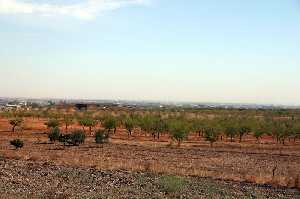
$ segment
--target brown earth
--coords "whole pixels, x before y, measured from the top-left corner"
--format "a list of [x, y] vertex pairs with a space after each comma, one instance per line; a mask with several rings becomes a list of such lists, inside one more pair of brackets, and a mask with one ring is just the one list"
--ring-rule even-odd
[[25, 198], [34, 199], [56, 199], [72, 198], [77, 199], [88, 198], [122, 198], [127, 199], [142, 198], [165, 199], [182, 198], [203, 199], [212, 198], [217, 199], [221, 198], [236, 199], [251, 199], [255, 198], [284, 199], [295, 199], [300, 197], [300, 191], [295, 189], [289, 189], [275, 188], [268, 186], [263, 186], [247, 183], [239, 183], [228, 181], [213, 180], [209, 178], [168, 176], [149, 172], [131, 172], [123, 170], [99, 170], [91, 168], [85, 168], [61, 166], [54, 165], [47, 163], [38, 163], [34, 161], [10, 160], [0, 158], [0, 198], [11, 199], [21, 199]]
[[[163, 135], [159, 141], [154, 141], [153, 138], [142, 133], [134, 133], [132, 137], [128, 137], [124, 129], [119, 129], [116, 134], [112, 136], [109, 144], [99, 145], [95, 144], [93, 136], [88, 136], [85, 144], [78, 147], [74, 147], [62, 146], [60, 143], [52, 144], [48, 142], [46, 130], [43, 124], [46, 121], [27, 119], [24, 132], [18, 132], [12, 133], [7, 119], [0, 119], [0, 156], [6, 159], [16, 159], [41, 163], [48, 163], [54, 165], [72, 167], [93, 168], [99, 170], [119, 170], [152, 172], [156, 173], [173, 174], [184, 176], [209, 177], [215, 179], [228, 180], [240, 182], [248, 182], [294, 188], [300, 188], [300, 146], [299, 142], [289, 142], [284, 146], [278, 145], [269, 137], [264, 137], [261, 144], [257, 144], [255, 139], [251, 136], [246, 137], [242, 143], [224, 141], [215, 143], [212, 149], [208, 143], [196, 135], [192, 135], [178, 148], [176, 144], [170, 145], [170, 140], [167, 135]], [[25, 141], [25, 147], [17, 151], [9, 145], [9, 141], [15, 138], [19, 138]], [[77, 125], [71, 128], [79, 128]]]

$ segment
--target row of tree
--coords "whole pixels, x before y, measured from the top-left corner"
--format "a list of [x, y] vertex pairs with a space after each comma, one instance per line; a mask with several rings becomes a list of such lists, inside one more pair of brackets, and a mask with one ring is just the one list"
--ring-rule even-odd
[[[51, 118], [44, 124], [49, 128], [54, 128], [64, 126], [66, 132], [68, 131], [68, 127], [76, 123], [82, 126], [83, 132], [87, 128], [90, 134], [97, 125], [100, 125], [109, 135], [116, 132], [117, 128], [123, 128], [127, 130], [128, 136], [131, 136], [134, 131], [144, 132], [147, 135], [151, 135], [155, 139], [160, 139], [161, 135], [167, 135], [180, 144], [183, 140], [187, 138], [190, 133], [197, 133], [199, 137], [203, 137], [213, 145], [214, 142], [225, 139], [233, 142], [237, 140], [242, 143], [244, 135], [251, 134], [256, 138], [258, 143], [263, 135], [270, 135], [279, 143], [285, 144], [287, 139], [295, 141], [300, 138], [300, 120], [293, 118], [256, 117], [233, 116], [206, 118], [194, 118], [190, 119], [182, 115], [178, 117], [167, 117], [157, 114], [146, 114], [142, 115], [136, 114], [126, 114], [115, 116], [108, 114], [100, 116], [64, 114], [58, 117]], [[14, 131], [15, 127], [20, 126], [24, 120], [19, 117], [10, 120], [10, 124], [12, 125], [12, 131]]]

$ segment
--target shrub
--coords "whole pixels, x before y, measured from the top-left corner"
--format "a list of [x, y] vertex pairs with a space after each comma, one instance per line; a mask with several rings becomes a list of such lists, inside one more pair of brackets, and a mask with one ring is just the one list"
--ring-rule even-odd
[[86, 136], [85, 137], [85, 132], [81, 130], [75, 130], [77, 131], [73, 131], [71, 135], [72, 144], [75, 145], [79, 145], [84, 143]]
[[159, 183], [163, 191], [167, 193], [172, 193], [180, 191], [184, 188], [187, 184], [186, 180], [180, 177], [174, 176], [164, 176], [160, 178]]
[[11, 146], [12, 145], [17, 149], [22, 148], [24, 145], [23, 141], [19, 139], [15, 139], [15, 140], [10, 141]]
[[59, 142], [63, 143], [64, 145], [72, 143], [71, 142], [71, 134], [65, 134], [67, 135], [60, 134], [59, 138]]
[[60, 134], [60, 130], [57, 126], [56, 128], [52, 129], [48, 135], [49, 140], [52, 142], [59, 141], [60, 136], [61, 132]]
[[55, 128], [60, 126], [60, 122], [58, 120], [54, 119], [50, 119], [49, 121], [44, 124], [48, 127], [46, 128]]
[[96, 130], [95, 138], [95, 142], [98, 144], [102, 144], [106, 142], [107, 142], [108, 138], [108, 134], [104, 133], [106, 132], [102, 130], [98, 130], [97, 132]]
[[73, 131], [71, 134], [61, 135], [59, 137], [59, 141], [64, 143], [64, 145], [68, 144], [76, 146], [80, 146], [79, 145], [84, 143], [86, 137], [84, 131], [82, 130], [77, 130]]

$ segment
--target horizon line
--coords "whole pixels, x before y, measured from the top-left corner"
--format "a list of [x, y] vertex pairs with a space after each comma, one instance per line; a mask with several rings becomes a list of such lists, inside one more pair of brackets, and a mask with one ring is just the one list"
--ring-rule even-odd
[[196, 101], [190, 100], [192, 101], [186, 100], [163, 100], [143, 99], [119, 99], [99, 98], [92, 98], [64, 97], [27, 97], [21, 96], [23, 97], [9, 96], [0, 96], [0, 99], [22, 99], [43, 100], [63, 100], [92, 101], [122, 101], [137, 102], [158, 103], [182, 103], [187, 104], [185, 103], [194, 104], [215, 104], [236, 105], [256, 105], [273, 106], [277, 106], [275, 107], [281, 106], [296, 107], [300, 107], [300, 103], [272, 103], [264, 102], [266, 103], [248, 102], [226, 102], [206, 101]]

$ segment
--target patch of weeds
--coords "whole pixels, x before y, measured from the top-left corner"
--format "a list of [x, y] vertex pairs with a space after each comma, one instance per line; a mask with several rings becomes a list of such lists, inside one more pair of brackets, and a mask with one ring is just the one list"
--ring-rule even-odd
[[87, 172], [79, 172], [81, 171], [76, 172], [60, 171], [55, 175], [58, 177], [63, 179], [68, 180], [76, 181], [82, 184], [90, 184], [95, 182], [95, 176], [91, 175]]
[[95, 182], [95, 176], [88, 174], [90, 173], [83, 172], [79, 172], [76, 177], [78, 180], [79, 178], [80, 183], [83, 184], [91, 184]]
[[232, 198], [233, 196], [231, 190], [224, 186], [221, 186], [212, 182], [209, 182], [206, 187], [206, 190], [205, 190], [208, 197], [209, 198], [224, 198], [224, 199], [228, 198]]
[[24, 142], [23, 141], [19, 139], [15, 139], [15, 140], [10, 141], [11, 146], [12, 145], [17, 149], [22, 148], [24, 146]]
[[70, 174], [70, 173], [66, 171], [60, 171], [56, 173], [56, 176], [60, 178], [67, 179], [72, 176]]
[[173, 193], [182, 191], [186, 186], [188, 183], [184, 178], [176, 176], [164, 176], [159, 179], [159, 184], [162, 190], [167, 193]]
[[264, 199], [265, 197], [259, 193], [258, 193], [254, 191], [248, 191], [245, 193], [245, 197], [248, 199]]
[[211, 183], [210, 183], [207, 188], [207, 193], [209, 198], [214, 198], [214, 196], [218, 193], [218, 189], [216, 185]]
[[136, 183], [139, 185], [144, 185], [146, 182], [146, 178], [143, 176], [138, 176], [136, 179]]
[[51, 188], [37, 198], [46, 199], [67, 199], [71, 197], [71, 195], [66, 193], [58, 193], [56, 192], [56, 188], [52, 187], [54, 188]]

